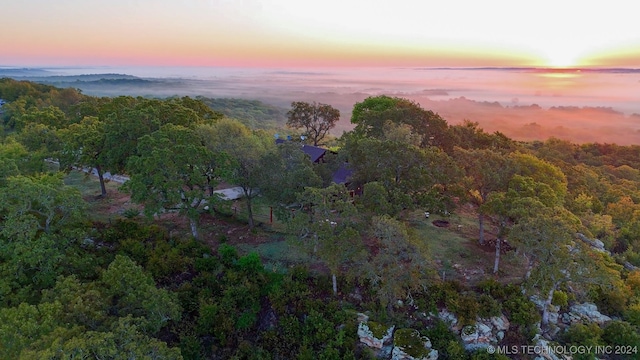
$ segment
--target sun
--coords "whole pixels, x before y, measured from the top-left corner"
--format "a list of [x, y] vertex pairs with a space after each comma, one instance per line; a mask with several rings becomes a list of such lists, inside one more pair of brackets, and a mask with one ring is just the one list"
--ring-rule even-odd
[[581, 55], [580, 54], [581, 52], [568, 46], [566, 47], [557, 46], [552, 48], [546, 49], [544, 52], [544, 66], [552, 68], [570, 68], [579, 66], [580, 59]]

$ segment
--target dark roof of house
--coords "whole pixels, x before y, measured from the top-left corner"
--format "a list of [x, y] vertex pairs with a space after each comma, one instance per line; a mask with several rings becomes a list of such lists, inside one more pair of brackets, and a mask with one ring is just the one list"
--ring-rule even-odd
[[326, 153], [327, 149], [325, 149], [313, 146], [307, 145], [303, 145], [302, 149], [306, 154], [310, 156], [312, 162], [316, 162]]
[[[318, 162], [318, 160], [329, 150], [322, 148], [318, 147], [309, 145], [302, 145], [302, 151], [308, 155], [309, 155], [312, 162]], [[285, 142], [289, 140], [280, 139], [276, 139], [276, 144], [280, 144]]]
[[345, 184], [349, 182], [349, 179], [353, 173], [353, 171], [348, 167], [347, 163], [343, 164], [333, 173], [332, 178], [333, 182], [337, 184]]

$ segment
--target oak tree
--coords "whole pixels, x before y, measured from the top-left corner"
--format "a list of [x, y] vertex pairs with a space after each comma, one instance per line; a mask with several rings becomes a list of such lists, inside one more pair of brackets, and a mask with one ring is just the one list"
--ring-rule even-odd
[[329, 105], [320, 103], [294, 102], [291, 105], [292, 109], [287, 114], [287, 126], [295, 128], [302, 128], [304, 131], [304, 135], [308, 137], [311, 143], [315, 146], [319, 146], [328, 133], [336, 124], [340, 118], [340, 111]]

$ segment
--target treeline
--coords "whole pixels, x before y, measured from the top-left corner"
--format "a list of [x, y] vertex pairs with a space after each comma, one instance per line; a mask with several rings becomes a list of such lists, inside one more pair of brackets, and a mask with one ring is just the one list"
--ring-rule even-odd
[[[320, 163], [313, 164], [297, 142], [274, 143], [274, 131], [253, 128], [213, 110], [204, 99], [93, 98], [74, 91], [4, 79], [0, 80], [0, 97], [9, 102], [2, 107], [5, 132], [0, 147], [0, 244], [0, 329], [2, 358], [67, 358], [89, 353], [96, 357], [227, 358], [308, 359], [368, 358], [370, 352], [357, 342], [355, 312], [368, 312], [376, 318], [414, 328], [429, 337], [443, 359], [487, 358], [487, 352], [466, 353], [456, 333], [436, 318], [405, 315], [435, 312], [445, 306], [469, 326], [478, 318], [506, 314], [513, 323], [502, 344], [530, 344], [535, 334], [554, 328], [548, 314], [552, 303], [564, 308], [575, 302], [594, 301], [601, 311], [618, 318], [604, 326], [577, 323], [552, 335], [559, 343], [639, 346], [640, 314], [640, 192], [639, 147], [602, 144], [578, 145], [556, 139], [532, 143], [518, 143], [499, 133], [487, 134], [473, 122], [451, 126], [442, 117], [403, 98], [376, 96], [354, 105], [352, 119], [355, 129], [338, 139], [339, 151], [326, 152]], [[323, 264], [323, 271], [313, 273], [302, 265], [280, 273], [265, 270], [257, 254], [240, 256], [221, 239], [204, 239], [200, 229], [202, 216], [223, 216], [224, 204], [212, 192], [222, 181], [242, 187], [250, 231], [260, 231], [252, 216], [256, 200], [270, 205], [287, 230], [283, 235]], [[471, 289], [439, 279], [436, 262], [424, 249], [425, 237], [412, 224], [416, 210], [447, 216], [468, 205], [477, 215], [477, 243], [496, 250], [486, 281]], [[79, 192], [62, 184], [63, 174], [46, 169], [44, 158], [57, 159], [64, 171], [72, 166], [96, 168], [102, 184], [102, 196], [109, 197], [101, 173], [127, 173], [132, 179], [123, 187], [150, 217], [170, 210], [189, 220], [190, 239], [172, 238], [161, 227], [148, 225], [142, 219], [92, 223]], [[333, 126], [312, 110], [316, 104], [287, 122], [308, 136]], [[501, 260], [508, 256], [525, 270], [519, 282], [502, 286]], [[347, 183], [335, 184], [334, 174], [341, 169], [350, 173]], [[533, 295], [543, 300], [542, 312], [530, 301]], [[203, 240], [217, 242], [210, 249]]]
[[243, 124], [255, 129], [275, 129], [283, 127], [287, 120], [286, 114], [287, 110], [279, 107], [267, 104], [257, 100], [252, 100], [232, 98], [210, 98], [199, 96], [196, 98], [204, 103], [212, 109], [221, 113], [230, 118], [236, 119], [240, 120]]

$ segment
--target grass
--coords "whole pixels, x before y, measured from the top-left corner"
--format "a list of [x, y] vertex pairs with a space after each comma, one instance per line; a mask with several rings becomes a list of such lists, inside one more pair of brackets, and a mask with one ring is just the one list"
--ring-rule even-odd
[[[74, 170], [70, 172], [65, 176], [64, 181], [65, 184], [77, 188], [81, 193], [83, 197], [95, 196], [99, 196], [101, 193], [100, 184], [98, 180], [93, 176], [83, 172]], [[120, 184], [112, 182], [106, 182], [107, 192], [116, 192]]]
[[[446, 217], [434, 214], [425, 219], [423, 212], [415, 212], [407, 215], [407, 219], [410, 226], [414, 231], [418, 249], [426, 252], [428, 257], [435, 261], [435, 265], [441, 278], [456, 280], [472, 284], [492, 274], [495, 255], [491, 248], [481, 247], [477, 244], [478, 230], [477, 218], [473, 212], [468, 211]], [[511, 254], [503, 254], [501, 257], [500, 270], [497, 277], [504, 277], [506, 273], [512, 278], [519, 277], [522, 270], [521, 260]], [[432, 222], [436, 220], [445, 220], [449, 222], [449, 227], [437, 227]], [[486, 225], [486, 236], [494, 236], [490, 231], [490, 225]]]
[[121, 185], [115, 182], [107, 181], [105, 184], [107, 192], [106, 197], [101, 197], [101, 191], [100, 184], [97, 178], [80, 171], [71, 171], [64, 177], [64, 184], [77, 188], [88, 204], [88, 213], [91, 219], [97, 221], [108, 222], [117, 217], [120, 217], [125, 210], [138, 207], [129, 203], [128, 195], [122, 193], [118, 190]]
[[263, 261], [265, 268], [277, 272], [282, 272], [289, 266], [293, 264], [313, 263], [313, 259], [299, 247], [286, 240], [278, 240], [276, 241], [258, 244], [238, 244], [237, 248], [242, 255], [254, 251], [259, 254]]

